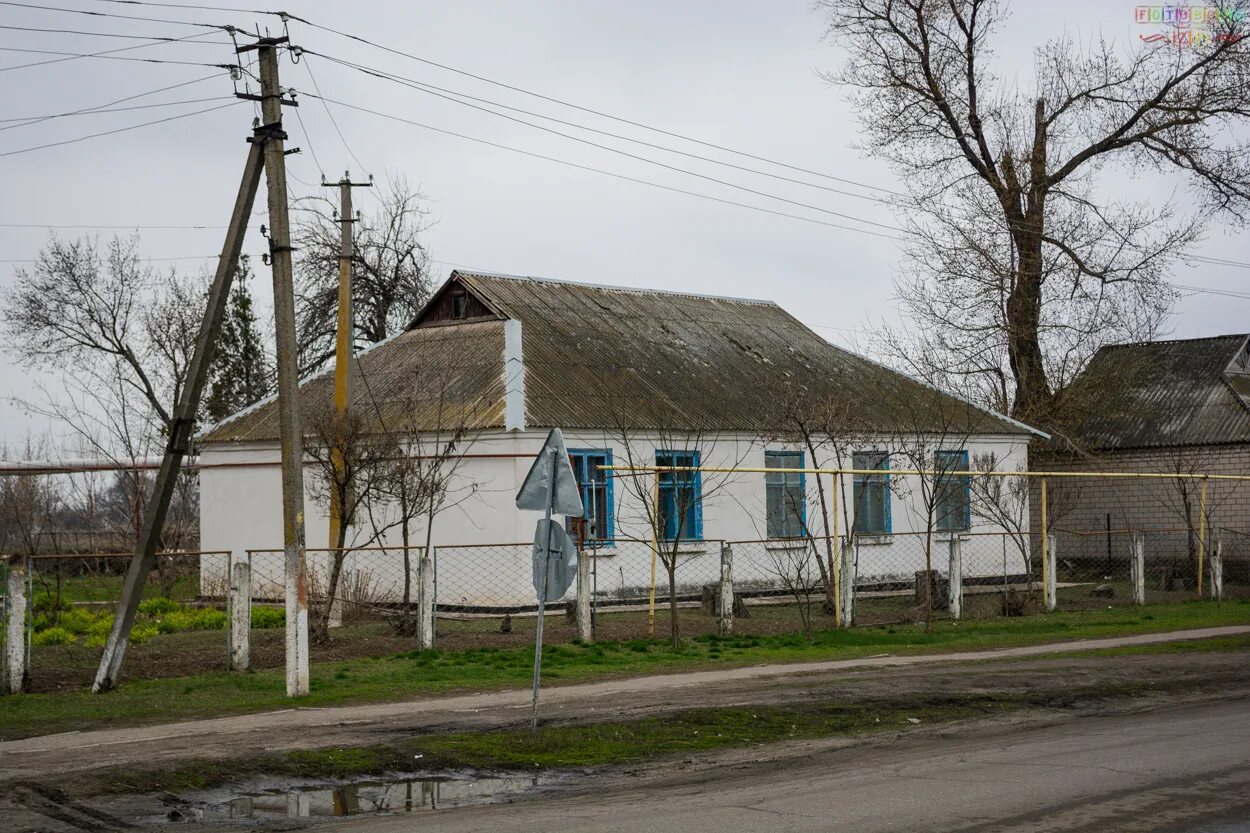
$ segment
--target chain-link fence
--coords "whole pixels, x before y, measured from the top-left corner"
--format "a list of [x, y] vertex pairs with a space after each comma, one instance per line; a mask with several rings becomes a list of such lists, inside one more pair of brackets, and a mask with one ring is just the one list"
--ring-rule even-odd
[[[868, 626], [952, 618], [983, 619], [1044, 611], [1041, 535], [933, 532], [849, 537], [840, 546], [831, 538], [658, 542], [623, 538], [589, 543], [584, 550], [593, 635], [596, 640], [669, 639], [674, 620], [684, 638], [717, 632], [723, 552], [731, 552], [736, 634], [770, 635], [834, 628], [836, 612], [849, 602], [853, 625]], [[423, 591], [432, 598], [435, 646], [443, 651], [531, 644], [536, 624], [531, 542], [487, 545], [361, 548], [307, 551], [310, 620], [329, 636], [311, 647], [314, 661], [404, 652], [419, 647], [417, 621]], [[233, 555], [223, 552], [162, 553], [148, 578], [127, 655], [127, 676], [168, 676], [222, 669], [228, 661], [232, 564], [249, 563], [252, 668], [282, 665], [286, 559], [280, 549], [256, 549]], [[1147, 529], [1053, 530], [1048, 547], [1058, 610], [1071, 611], [1196, 599], [1200, 561], [1204, 598], [1250, 599], [1250, 532], [1220, 527], [1203, 541], [1182, 528]], [[27, 600], [31, 681], [36, 691], [88, 685], [112, 625], [129, 555], [39, 555], [29, 560]], [[544, 640], [553, 644], [576, 640], [575, 586], [549, 608]], [[838, 604], [839, 581], [851, 592]]]

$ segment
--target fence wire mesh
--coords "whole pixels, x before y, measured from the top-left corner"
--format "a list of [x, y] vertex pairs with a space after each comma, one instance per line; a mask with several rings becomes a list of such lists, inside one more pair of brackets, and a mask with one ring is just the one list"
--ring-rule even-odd
[[[737, 635], [771, 635], [827, 629], [835, 626], [835, 581], [850, 582], [855, 625], [868, 626], [951, 618], [984, 619], [1043, 611], [1041, 536], [965, 533], [902, 534], [849, 537], [840, 547], [829, 538], [660, 542], [621, 538], [585, 547], [595, 640], [669, 639], [674, 618], [683, 638], [717, 633], [723, 549], [731, 552]], [[425, 568], [434, 609], [436, 649], [445, 650], [532, 645], [537, 618], [530, 542], [424, 548], [382, 547], [307, 551], [310, 619], [326, 623], [329, 639], [313, 643], [314, 661], [410, 651], [418, 647], [415, 621]], [[232, 563], [250, 563], [253, 668], [282, 665], [286, 558], [277, 548], [233, 554], [222, 552], [161, 553], [147, 581], [127, 658], [129, 677], [166, 676], [221, 669], [226, 664]], [[1054, 529], [1050, 547], [1059, 611], [1073, 611], [1196, 599], [1201, 560], [1204, 598], [1213, 598], [1218, 574], [1223, 600], [1250, 599], [1250, 531], [1219, 527], [1204, 539], [1184, 527], [1143, 529]], [[88, 685], [112, 623], [129, 555], [38, 555], [29, 560], [30, 676], [36, 691]], [[553, 645], [576, 640], [575, 586], [549, 608], [544, 640]], [[959, 604], [951, 604], [952, 565], [958, 568]]]

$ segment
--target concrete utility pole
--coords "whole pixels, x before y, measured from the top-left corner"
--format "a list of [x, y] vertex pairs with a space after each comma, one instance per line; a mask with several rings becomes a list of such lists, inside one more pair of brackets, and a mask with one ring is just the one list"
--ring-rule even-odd
[[286, 622], [286, 696], [306, 696], [309, 688], [308, 596], [305, 545], [302, 432], [299, 410], [292, 253], [288, 212], [284, 142], [286, 135], [282, 128], [282, 102], [278, 70], [278, 46], [287, 42], [287, 37], [265, 38], [239, 50], [257, 49], [260, 69], [262, 121], [261, 131], [265, 131], [264, 164], [267, 182], [270, 229], [270, 250], [275, 310], [279, 427], [280, 425]]
[[180, 398], [175, 407], [166, 448], [150, 499], [145, 507], [138, 543], [127, 572], [113, 627], [108, 638], [92, 688], [96, 692], [104, 692], [116, 687], [126, 647], [145, 583], [155, 564], [157, 548], [182, 460], [189, 451], [195, 418], [217, 340], [262, 171], [262, 154], [269, 141], [263, 126], [255, 130], [242, 178], [210, 291], [207, 306]]
[[[369, 187], [371, 183], [353, 183], [347, 170], [338, 185], [340, 200], [339, 216], [340, 226], [339, 280], [336, 337], [334, 402], [340, 430], [346, 430], [345, 422], [350, 403], [351, 381], [350, 366], [354, 355], [353, 280], [354, 247], [353, 240], [353, 225], [355, 221], [352, 203], [352, 187]], [[342, 521], [342, 509], [340, 503], [338, 488], [330, 490], [329, 525], [329, 548], [338, 548]], [[341, 449], [333, 449], [331, 462], [337, 478], [341, 478], [345, 462], [342, 458]], [[331, 601], [331, 623], [341, 620], [334, 613], [339, 607], [336, 599]], [[323, 187], [334, 187], [323, 179]]]

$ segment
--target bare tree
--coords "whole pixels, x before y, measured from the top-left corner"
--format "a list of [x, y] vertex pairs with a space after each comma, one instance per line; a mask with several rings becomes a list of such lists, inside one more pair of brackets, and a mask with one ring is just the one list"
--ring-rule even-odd
[[[1199, 224], [1219, 215], [1244, 220], [1250, 200], [1250, 144], [1229, 129], [1250, 119], [1250, 59], [1245, 40], [1247, 0], [1214, 4], [1222, 11], [1209, 42], [1182, 49], [1168, 43], [1142, 44], [1128, 56], [1103, 39], [1085, 50], [1068, 39], [1049, 42], [1035, 52], [1035, 89], [1013, 92], [990, 69], [993, 41], [1008, 17], [1004, 3], [987, 0], [819, 0], [830, 16], [830, 36], [848, 48], [846, 64], [826, 78], [852, 88], [867, 152], [892, 164], [909, 191], [893, 203], [905, 220], [909, 274], [899, 285], [905, 312], [914, 322], [907, 335], [886, 336], [885, 348], [914, 372], [1026, 421], [1048, 422], [1066, 386], [1102, 342], [1147, 337], [1157, 332], [1174, 295], [1163, 279], [1171, 263], [1199, 238]], [[1200, 199], [1195, 211], [1186, 213], [1170, 200], [1158, 206], [1106, 198], [1100, 175], [1116, 166], [1137, 173], [1181, 174]]]
[[[353, 350], [358, 351], [403, 330], [428, 299], [432, 288], [428, 253], [421, 238], [430, 225], [423, 196], [400, 177], [392, 178], [381, 195], [378, 209], [355, 228], [355, 273], [353, 279]], [[333, 357], [337, 319], [340, 245], [340, 227], [337, 217], [337, 204], [322, 195], [302, 199], [296, 232], [298, 299], [297, 318], [301, 373], [317, 370]]]
[[[0, 475], [0, 555], [19, 555], [32, 556], [40, 552], [57, 519], [62, 513], [64, 505], [64, 493], [55, 477], [48, 474], [31, 473], [16, 475]], [[47, 445], [28, 436], [17, 458], [26, 461], [37, 461], [44, 458]], [[14, 460], [6, 446], [0, 445], [0, 460]]]
[[362, 506], [373, 500], [381, 483], [399, 452], [394, 436], [384, 432], [371, 432], [368, 418], [357, 408], [340, 413], [329, 402], [320, 406], [305, 406], [302, 422], [311, 439], [305, 446], [305, 452], [313, 461], [319, 476], [309, 480], [309, 493], [317, 500], [337, 503], [340, 521], [336, 540], [331, 542], [331, 566], [324, 602], [313, 614], [310, 629], [310, 638], [316, 645], [328, 642], [331, 611], [338, 598], [340, 580], [346, 555], [346, 541], [349, 530], [357, 523]]

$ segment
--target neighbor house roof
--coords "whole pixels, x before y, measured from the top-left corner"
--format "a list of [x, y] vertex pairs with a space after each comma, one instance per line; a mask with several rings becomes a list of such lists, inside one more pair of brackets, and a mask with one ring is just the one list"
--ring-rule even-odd
[[[403, 410], [402, 400], [431, 379], [459, 369], [466, 377], [454, 387], [456, 403], [473, 403], [474, 427], [502, 427], [505, 423], [504, 321], [519, 321], [524, 375], [524, 417], [526, 426], [594, 429], [767, 431], [776, 428], [779, 410], [788, 402], [806, 401], [813, 409], [823, 405], [879, 432], [933, 430], [986, 434], [1027, 434], [1035, 430], [946, 394], [825, 341], [776, 304], [763, 301], [456, 271], [402, 334], [358, 356], [361, 381], [352, 393], [358, 402], [368, 389], [383, 409]], [[203, 441], [274, 439], [277, 429], [275, 408], [267, 403], [208, 430]], [[331, 384], [328, 374], [303, 385], [304, 397], [328, 402]]]
[[1064, 397], [1068, 403], [1065, 434], [1079, 446], [1093, 450], [1250, 443], [1250, 339], [1245, 333], [1195, 339], [1148, 342], [1102, 347]]

